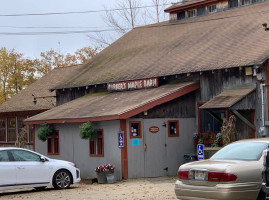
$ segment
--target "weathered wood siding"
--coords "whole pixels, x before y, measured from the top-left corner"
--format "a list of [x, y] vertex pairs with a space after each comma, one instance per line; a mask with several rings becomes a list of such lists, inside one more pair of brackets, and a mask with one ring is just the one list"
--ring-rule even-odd
[[86, 87], [74, 88], [61, 90], [57, 90], [56, 93], [56, 102], [57, 106], [61, 105], [68, 102], [81, 97], [87, 94], [89, 94], [106, 91], [106, 86], [102, 85], [98, 86], [94, 86], [88, 87], [86, 90]]
[[155, 108], [148, 110], [147, 115], [144, 115], [144, 113], [141, 113], [133, 118], [141, 118], [145, 119], [156, 118], [195, 118], [196, 114], [195, 113], [195, 108], [197, 91], [193, 91], [195, 92], [190, 93], [171, 101], [155, 107]]

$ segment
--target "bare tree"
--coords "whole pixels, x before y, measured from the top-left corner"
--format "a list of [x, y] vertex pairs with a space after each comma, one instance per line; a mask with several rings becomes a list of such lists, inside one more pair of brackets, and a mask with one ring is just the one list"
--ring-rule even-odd
[[89, 39], [91, 40], [100, 46], [107, 46], [111, 44], [114, 40], [126, 33], [130, 30], [138, 26], [162, 21], [165, 17], [162, 17], [163, 10], [167, 7], [171, 0], [150, 0], [152, 7], [148, 9], [148, 6], [144, 6], [141, 4], [142, 0], [121, 0], [115, 4], [115, 9], [111, 10], [104, 8], [107, 10], [103, 18], [104, 22], [112, 29], [114, 29], [114, 33], [109, 31], [107, 34], [97, 33], [88, 35]]

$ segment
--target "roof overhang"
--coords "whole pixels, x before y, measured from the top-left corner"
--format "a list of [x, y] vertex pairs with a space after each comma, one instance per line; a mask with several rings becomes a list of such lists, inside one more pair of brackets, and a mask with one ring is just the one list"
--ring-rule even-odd
[[200, 107], [202, 109], [223, 109], [230, 108], [255, 90], [255, 88], [245, 88], [241, 89], [231, 89], [225, 90], [221, 93]]
[[221, 0], [208, 0], [206, 1], [202, 1], [186, 5], [180, 5], [176, 7], [172, 6], [171, 8], [164, 9], [166, 10], [163, 11], [168, 13], [181, 11], [191, 8], [199, 7], [202, 6], [218, 2]]
[[67, 103], [43, 113], [37, 115], [27, 119], [23, 122], [26, 124], [33, 124], [56, 123], [77, 123], [91, 121], [102, 121], [113, 120], [126, 119], [153, 108], [157, 106], [170, 101], [177, 98], [194, 91], [200, 88], [200, 82], [188, 82], [184, 83], [166, 85], [156, 88], [132, 91], [116, 92], [98, 96], [89, 96], [83, 97]]

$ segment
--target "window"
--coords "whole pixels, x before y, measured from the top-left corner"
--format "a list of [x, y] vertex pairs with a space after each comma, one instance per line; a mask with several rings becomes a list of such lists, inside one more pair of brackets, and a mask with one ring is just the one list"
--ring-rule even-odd
[[263, 0], [253, 0], [253, 3], [261, 2]]
[[[225, 110], [212, 110], [208, 111], [203, 109], [199, 109], [199, 120], [198, 118], [199, 124], [199, 133], [219, 133], [221, 129], [222, 123], [222, 121], [225, 117]], [[204, 105], [201, 103], [198, 106]]]
[[57, 130], [55, 130], [52, 135], [47, 138], [47, 154], [50, 155], [59, 155], [59, 131]]
[[178, 12], [177, 15], [177, 20], [180, 20], [185, 19], [185, 11], [181, 11], [183, 12]]
[[16, 119], [15, 117], [13, 118], [8, 118], [8, 142], [15, 142], [16, 140]]
[[197, 16], [196, 15], [195, 9], [192, 10], [189, 10], [188, 12], [188, 16], [189, 18]]
[[0, 151], [0, 162], [8, 162], [9, 160], [8, 152], [6, 151]]
[[249, 5], [250, 4], [250, 0], [242, 0], [241, 5]]
[[208, 8], [209, 13], [213, 13], [217, 11], [216, 6], [216, 4], [211, 4], [213, 5], [209, 5]]
[[20, 150], [13, 150], [11, 151], [13, 158], [14, 156], [14, 161], [40, 161], [40, 156], [31, 152]]
[[33, 143], [34, 139], [34, 126], [32, 125], [28, 125], [29, 139], [29, 143]]
[[201, 16], [206, 14], [206, 7], [205, 6], [203, 7], [197, 8], [197, 16]]
[[5, 118], [1, 118], [0, 121], [0, 142], [6, 142], [6, 122]]
[[228, 0], [228, 8], [233, 8], [238, 7], [238, 0]]
[[90, 151], [90, 156], [95, 157], [103, 157], [104, 155], [104, 145], [103, 130], [101, 129], [97, 129], [99, 130], [95, 130], [97, 131], [97, 135], [96, 140], [91, 141], [91, 140], [89, 141]]
[[142, 137], [141, 126], [141, 122], [139, 121], [132, 121], [134, 122], [129, 122], [130, 134], [130, 138], [140, 138]]
[[177, 120], [169, 120], [168, 123], [168, 137], [178, 137], [179, 135], [179, 121]]

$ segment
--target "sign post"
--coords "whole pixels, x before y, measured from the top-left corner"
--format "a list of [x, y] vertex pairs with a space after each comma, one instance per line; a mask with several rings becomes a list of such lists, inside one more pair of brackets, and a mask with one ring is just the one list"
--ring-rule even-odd
[[118, 147], [122, 148], [123, 146], [124, 148], [124, 136], [123, 132], [119, 132], [121, 133], [118, 133]]
[[202, 144], [198, 144], [197, 147], [197, 156], [198, 160], [203, 160], [204, 158], [204, 145]]

